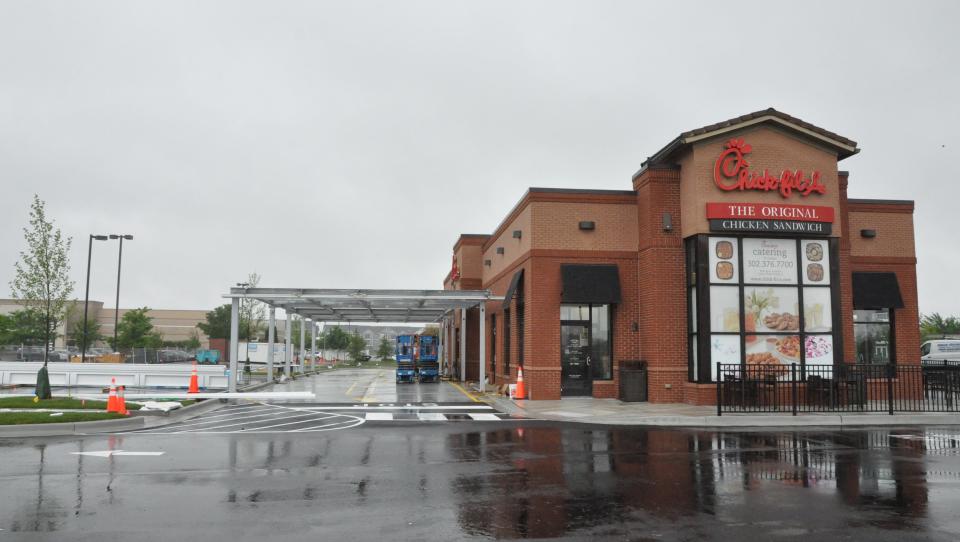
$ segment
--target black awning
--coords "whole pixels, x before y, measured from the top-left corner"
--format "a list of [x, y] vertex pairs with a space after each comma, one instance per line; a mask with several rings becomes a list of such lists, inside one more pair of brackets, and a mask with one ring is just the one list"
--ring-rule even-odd
[[524, 275], [524, 269], [521, 269], [514, 274], [505, 295], [502, 306], [503, 309], [509, 309], [511, 302]]
[[562, 288], [561, 299], [563, 303], [619, 303], [621, 299], [621, 292], [618, 269], [617, 265], [584, 265], [562, 264], [561, 268]]
[[854, 309], [872, 309], [903, 308], [904, 305], [896, 275], [891, 272], [854, 272], [852, 277], [853, 287], [853, 301]]

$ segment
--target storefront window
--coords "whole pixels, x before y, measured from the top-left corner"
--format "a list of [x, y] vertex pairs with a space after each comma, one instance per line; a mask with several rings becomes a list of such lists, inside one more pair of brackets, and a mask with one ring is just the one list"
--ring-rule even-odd
[[858, 363], [873, 364], [887, 364], [893, 362], [892, 327], [891, 317], [893, 312], [888, 309], [878, 310], [854, 310], [854, 333], [856, 345]]
[[[697, 348], [697, 336], [710, 337], [703, 351], [690, 353], [690, 379], [699, 382], [716, 381], [717, 363], [765, 366], [776, 372], [779, 367], [785, 375], [795, 363], [800, 370], [806, 365], [829, 365], [835, 362], [833, 314], [834, 294], [830, 274], [831, 240], [808, 239], [701, 236], [687, 239], [688, 308], [688, 328], [691, 348]], [[697, 298], [697, 288], [707, 288], [707, 295]], [[698, 322], [699, 312], [704, 312], [707, 317]]]

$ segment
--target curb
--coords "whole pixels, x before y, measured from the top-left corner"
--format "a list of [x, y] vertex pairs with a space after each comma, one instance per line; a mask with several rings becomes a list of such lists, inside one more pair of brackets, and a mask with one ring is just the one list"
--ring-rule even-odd
[[132, 416], [128, 418], [82, 422], [66, 423], [31, 424], [0, 426], [0, 438], [21, 437], [34, 437], [65, 436], [95, 434], [125, 430], [139, 429], [145, 426], [145, 417]]
[[531, 412], [519, 406], [512, 400], [495, 396], [488, 395], [483, 397], [485, 402], [506, 413], [535, 419], [593, 425], [636, 427], [654, 427], [694, 429], [754, 429], [829, 428], [836, 429], [851, 428], [909, 426], [939, 426], [960, 425], [960, 416], [955, 413], [945, 414], [901, 414], [892, 416], [885, 414], [828, 414], [789, 416], [777, 416], [727, 414], [723, 416], [653, 416], [639, 414], [628, 420], [629, 414], [618, 415], [616, 420], [605, 417], [570, 417]]

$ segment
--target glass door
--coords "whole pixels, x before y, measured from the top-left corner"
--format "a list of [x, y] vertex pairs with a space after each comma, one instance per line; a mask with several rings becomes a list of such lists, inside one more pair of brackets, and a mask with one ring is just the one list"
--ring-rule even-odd
[[562, 367], [561, 396], [592, 396], [592, 381], [590, 369], [591, 361], [591, 347], [588, 323], [563, 323], [561, 327], [561, 361]]

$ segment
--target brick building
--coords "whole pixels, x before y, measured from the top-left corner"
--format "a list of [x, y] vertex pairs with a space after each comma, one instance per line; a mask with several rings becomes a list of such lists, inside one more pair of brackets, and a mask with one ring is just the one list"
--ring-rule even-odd
[[[530, 399], [554, 399], [571, 395], [617, 398], [620, 365], [631, 359], [648, 363], [650, 401], [714, 404], [718, 364], [829, 365], [847, 362], [919, 364], [919, 339], [912, 201], [848, 199], [848, 172], [838, 170], [838, 162], [858, 152], [856, 142], [770, 108], [681, 134], [649, 158], [632, 178], [632, 190], [590, 190], [530, 188], [492, 234], [463, 234], [453, 247], [453, 267], [443, 282], [445, 289], [487, 289], [508, 299], [485, 305], [485, 359], [480, 361], [478, 308], [467, 314], [466, 378], [476, 381], [482, 361], [489, 384], [514, 383], [521, 365]], [[445, 357], [454, 373], [460, 366], [460, 317], [456, 315], [447, 329]]]

